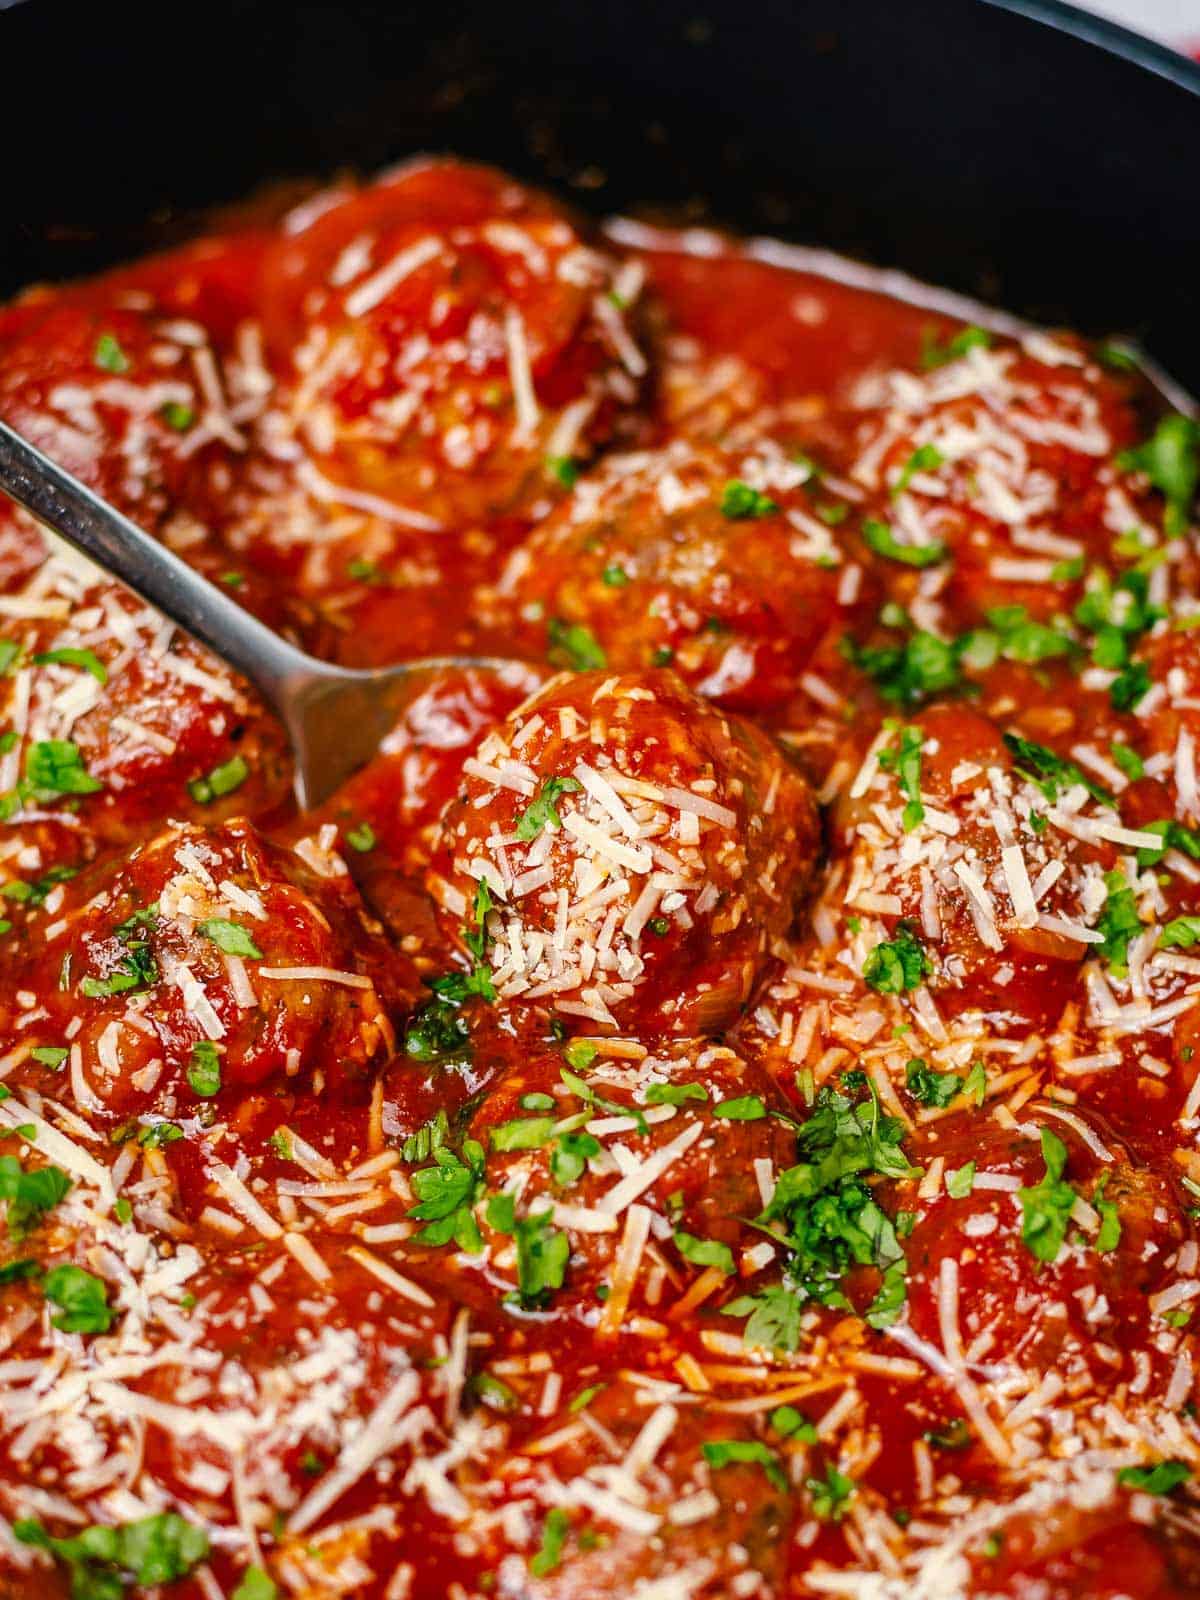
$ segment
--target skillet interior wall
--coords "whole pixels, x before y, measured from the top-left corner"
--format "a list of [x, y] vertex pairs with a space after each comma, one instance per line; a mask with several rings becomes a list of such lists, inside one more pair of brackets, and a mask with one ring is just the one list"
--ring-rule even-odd
[[369, 169], [417, 149], [455, 150], [565, 189], [597, 214], [653, 204], [670, 212], [833, 247], [1053, 322], [1135, 333], [1184, 384], [1200, 391], [1200, 327], [1196, 266], [1200, 213], [1194, 198], [1200, 95], [1107, 52], [976, 0], [750, 0], [607, 0], [601, 7], [574, 0], [442, 0], [438, 3], [249, 4], [218, 0], [184, 11], [27, 0], [0, 13], [0, 133], [8, 158], [0, 233], [0, 293], [37, 278], [75, 275], [186, 233], [198, 208], [237, 198], [273, 176], [325, 174], [347, 165]]

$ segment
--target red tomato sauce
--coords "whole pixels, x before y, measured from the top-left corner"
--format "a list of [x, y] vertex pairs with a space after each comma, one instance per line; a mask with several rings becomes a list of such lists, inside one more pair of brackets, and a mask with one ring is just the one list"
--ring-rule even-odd
[[0, 506], [0, 1176], [0, 1595], [105, 1600], [146, 1593], [196, 1600], [575, 1600], [610, 1592], [646, 1600], [1161, 1597], [1200, 1592], [1193, 1311], [1200, 1297], [1197, 1041], [1200, 1012], [1200, 601], [1194, 520], [1200, 429], [1163, 407], [1127, 356], [1059, 332], [994, 333], [759, 244], [617, 224], [598, 235], [554, 199], [489, 170], [426, 161], [84, 284], [32, 289], [0, 313], [0, 414], [267, 623], [315, 654], [359, 666], [469, 651], [510, 656], [511, 671], [430, 672], [377, 757], [315, 814], [296, 813], [285, 735], [249, 684], [8, 505]]

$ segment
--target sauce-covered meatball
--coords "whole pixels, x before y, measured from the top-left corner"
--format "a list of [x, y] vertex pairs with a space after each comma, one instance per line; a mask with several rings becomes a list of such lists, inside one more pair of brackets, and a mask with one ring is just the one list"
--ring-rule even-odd
[[925, 372], [897, 371], [864, 379], [857, 396], [864, 409], [847, 462], [848, 475], [873, 494], [863, 532], [897, 598], [940, 598], [955, 623], [983, 621], [991, 609], [1017, 604], [1042, 623], [1076, 602], [1086, 564], [1106, 559], [1115, 540], [1161, 515], [1113, 460], [1138, 439], [1138, 422], [1126, 382], [1102, 371], [1077, 342], [1033, 336], [1022, 346], [993, 340], [980, 329], [930, 351]]
[[810, 879], [819, 846], [815, 813], [808, 787], [765, 734], [706, 706], [666, 672], [638, 677], [589, 673], [557, 679], [489, 735], [465, 764], [462, 786], [443, 817], [431, 885], [448, 925], [477, 955], [477, 971], [502, 1001], [551, 1009], [564, 1019], [685, 1034], [718, 1032], [749, 997], [772, 939], [787, 930]]
[[235, 811], [261, 816], [277, 809], [287, 796], [291, 768], [282, 730], [243, 681], [152, 609], [63, 547], [47, 552], [35, 577], [6, 602], [0, 701], [13, 733], [0, 757], [1, 851], [14, 876], [34, 876], [57, 856], [76, 861], [104, 844], [124, 843], [142, 836], [166, 815], [218, 819]]
[[822, 518], [832, 504], [811, 464], [768, 442], [738, 451], [675, 444], [655, 452], [613, 457], [580, 480], [571, 496], [514, 551], [499, 585], [496, 605], [516, 622], [517, 637], [529, 653], [554, 659], [580, 630], [614, 670], [631, 671], [668, 663], [695, 691], [731, 709], [762, 712], [787, 701], [824, 640], [837, 637], [874, 606], [875, 592], [865, 577], [860, 550], [840, 540], [835, 526]]
[[388, 1054], [392, 1027], [376, 986], [397, 997], [397, 963], [359, 903], [340, 857], [319, 837], [303, 841], [295, 855], [266, 844], [248, 823], [236, 821], [214, 829], [179, 826], [117, 861], [106, 862], [54, 888], [30, 916], [24, 929], [27, 953], [14, 974], [16, 987], [47, 987], [48, 1003], [34, 1030], [52, 1049], [68, 1043], [72, 1084], [87, 1111], [193, 1110], [226, 1087], [254, 1085], [273, 1075], [355, 1078]]
[[455, 528], [486, 520], [558, 487], [558, 476], [609, 434], [615, 413], [633, 401], [645, 363], [626, 326], [618, 264], [586, 243], [567, 214], [549, 200], [490, 170], [427, 162], [402, 169], [389, 180], [358, 193], [333, 194], [327, 206], [307, 209], [310, 221], [287, 232], [266, 269], [269, 335], [292, 375], [287, 423], [312, 455], [313, 471], [331, 478], [353, 504], [375, 497], [393, 503], [392, 518], [415, 529]]

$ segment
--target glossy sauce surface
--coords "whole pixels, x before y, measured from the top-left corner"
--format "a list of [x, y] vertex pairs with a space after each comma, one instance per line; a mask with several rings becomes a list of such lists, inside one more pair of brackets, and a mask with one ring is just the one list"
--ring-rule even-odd
[[32, 290], [0, 314], [0, 413], [270, 624], [318, 654], [359, 665], [476, 648], [514, 657], [510, 673], [431, 676], [377, 758], [316, 815], [295, 815], [283, 735], [247, 684], [9, 508], [0, 508], [0, 1188], [8, 1205], [0, 1287], [0, 1594], [405, 1600], [988, 1595], [1144, 1599], [1199, 1592], [1192, 1310], [1200, 1289], [1197, 1021], [1200, 998], [1200, 645], [1194, 514], [1198, 429], [1162, 407], [1126, 357], [1059, 334], [1004, 339], [919, 307], [766, 260], [733, 241], [617, 228], [596, 239], [556, 201], [485, 170], [428, 162], [84, 285]]

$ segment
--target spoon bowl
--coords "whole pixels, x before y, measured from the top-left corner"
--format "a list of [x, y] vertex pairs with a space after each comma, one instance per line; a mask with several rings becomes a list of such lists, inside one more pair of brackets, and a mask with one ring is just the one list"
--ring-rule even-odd
[[373, 756], [398, 720], [423, 675], [442, 668], [472, 668], [498, 672], [514, 666], [505, 659], [475, 656], [425, 658], [372, 670], [343, 668], [317, 659], [284, 640], [0, 420], [0, 491], [203, 644], [251, 683], [282, 720], [295, 758], [294, 792], [302, 810], [314, 808]]

